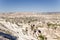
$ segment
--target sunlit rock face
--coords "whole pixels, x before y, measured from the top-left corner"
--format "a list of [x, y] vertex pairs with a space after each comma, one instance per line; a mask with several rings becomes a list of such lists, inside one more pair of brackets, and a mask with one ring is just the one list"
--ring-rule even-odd
[[[2, 32], [6, 34], [11, 34], [9, 35], [15, 36], [11, 38], [17, 37], [16, 38], [15, 40], [60, 40], [60, 21], [59, 17], [60, 19], [60, 14], [53, 14], [55, 13], [51, 14], [29, 14], [25, 13], [27, 14], [22, 13], [24, 14], [20, 13], [14, 13], [16, 14], [12, 13], [13, 14], [1, 14], [0, 17], [0, 32]], [[3, 40], [2, 38], [1, 40]]]

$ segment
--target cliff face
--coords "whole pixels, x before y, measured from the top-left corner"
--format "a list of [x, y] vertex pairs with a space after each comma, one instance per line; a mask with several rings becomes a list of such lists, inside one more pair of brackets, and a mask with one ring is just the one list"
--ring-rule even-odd
[[12, 36], [16, 36], [17, 38], [17, 40], [60, 40], [60, 14], [21, 14], [18, 13], [14, 14], [1, 14], [0, 17], [0, 32], [7, 33], [7, 34], [11, 34]]

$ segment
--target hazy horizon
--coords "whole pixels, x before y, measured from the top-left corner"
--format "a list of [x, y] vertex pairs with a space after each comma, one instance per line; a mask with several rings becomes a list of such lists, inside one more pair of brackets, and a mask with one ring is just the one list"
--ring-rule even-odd
[[60, 12], [60, 0], [0, 0], [0, 12]]

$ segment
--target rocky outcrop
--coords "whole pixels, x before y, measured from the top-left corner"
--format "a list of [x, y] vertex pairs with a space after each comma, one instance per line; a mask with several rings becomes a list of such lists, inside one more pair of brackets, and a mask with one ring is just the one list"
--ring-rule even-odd
[[[60, 14], [35, 14], [31, 15], [31, 14], [26, 15], [25, 13], [25, 15], [21, 14], [18, 15], [17, 13], [18, 16], [17, 17], [14, 13], [15, 16], [12, 15], [14, 14], [10, 14], [9, 17], [7, 13], [7, 17], [5, 13], [4, 15], [5, 16], [0, 16], [0, 32], [1, 32], [12, 35], [13, 36], [17, 37], [17, 39], [15, 40], [59, 40], [60, 38], [60, 21], [59, 17], [60, 19]], [[20, 18], [20, 16], [21, 16], [21, 17]]]

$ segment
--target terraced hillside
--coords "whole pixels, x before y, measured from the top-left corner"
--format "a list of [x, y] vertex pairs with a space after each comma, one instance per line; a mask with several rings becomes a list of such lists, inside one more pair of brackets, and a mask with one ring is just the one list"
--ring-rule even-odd
[[7, 14], [3, 13], [3, 15], [1, 12], [0, 17], [0, 32], [2, 32], [8, 34], [9, 34], [16, 37], [17, 39], [15, 40], [60, 40], [60, 14], [58, 13], [50, 13], [52, 14], [47, 13], [43, 14], [44, 13], [37, 13], [33, 14], [35, 13], [31, 13], [25, 12], [26, 13], [23, 12], [21, 13], [5, 13]]

